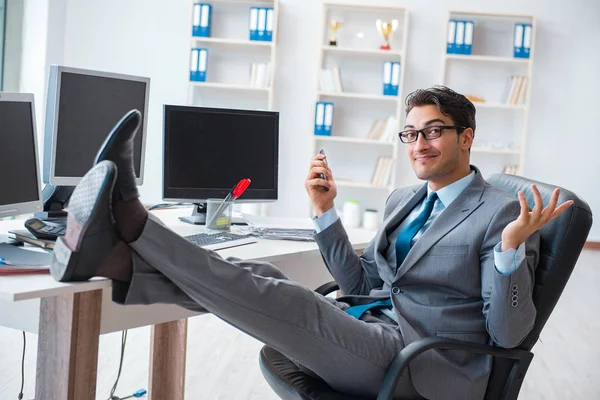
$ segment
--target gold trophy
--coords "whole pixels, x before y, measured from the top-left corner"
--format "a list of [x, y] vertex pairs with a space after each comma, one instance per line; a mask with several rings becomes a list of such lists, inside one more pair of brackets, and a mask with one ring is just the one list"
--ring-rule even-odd
[[341, 26], [342, 22], [338, 20], [330, 20], [329, 22], [329, 26], [332, 32], [332, 35], [329, 41], [329, 45], [332, 46], [337, 46], [337, 42], [336, 35], [337, 32]]
[[376, 26], [379, 32], [384, 39], [384, 43], [380, 47], [381, 50], [390, 50], [389, 38], [391, 37], [398, 27], [400, 21], [394, 19], [389, 23], [378, 19], [376, 22]]

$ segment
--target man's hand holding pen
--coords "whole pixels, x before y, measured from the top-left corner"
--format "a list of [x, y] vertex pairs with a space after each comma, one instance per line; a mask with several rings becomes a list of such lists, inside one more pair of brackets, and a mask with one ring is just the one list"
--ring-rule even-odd
[[305, 181], [305, 187], [310, 198], [315, 208], [317, 218], [325, 212], [334, 207], [334, 200], [337, 194], [337, 188], [331, 170], [327, 164], [325, 155], [321, 153], [315, 156], [310, 164], [308, 176]]

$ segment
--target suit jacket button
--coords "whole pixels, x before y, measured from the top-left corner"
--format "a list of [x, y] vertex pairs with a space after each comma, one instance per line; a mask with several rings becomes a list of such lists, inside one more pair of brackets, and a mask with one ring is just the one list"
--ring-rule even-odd
[[519, 287], [515, 284], [512, 288], [513, 291], [516, 291], [518, 288]]
[[392, 294], [397, 295], [401, 293], [401, 290], [397, 287], [393, 287], [392, 290]]
[[512, 307], [517, 307], [518, 305], [518, 301], [513, 301], [512, 303]]

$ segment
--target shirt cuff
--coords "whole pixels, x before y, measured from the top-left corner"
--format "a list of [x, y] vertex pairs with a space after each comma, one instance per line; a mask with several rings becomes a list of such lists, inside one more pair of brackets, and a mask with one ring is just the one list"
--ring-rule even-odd
[[313, 221], [314, 221], [316, 232], [319, 233], [335, 223], [339, 218], [335, 208], [331, 208], [320, 216], [318, 217], [313, 217]]
[[506, 251], [502, 252], [501, 249], [501, 241], [494, 249], [494, 260], [496, 269], [500, 274], [508, 276], [512, 274], [521, 264], [525, 259], [525, 243], [522, 243], [516, 250], [511, 248]]

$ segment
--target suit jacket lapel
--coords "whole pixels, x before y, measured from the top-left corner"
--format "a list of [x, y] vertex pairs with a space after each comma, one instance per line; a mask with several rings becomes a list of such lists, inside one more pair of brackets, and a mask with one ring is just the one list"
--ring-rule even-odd
[[[425, 184], [412, 194], [412, 196], [409, 194], [399, 201], [397, 206], [384, 221], [382, 225], [385, 228], [379, 231], [379, 236], [375, 238], [376, 247], [375, 250], [375, 260], [378, 265], [387, 265], [386, 253], [389, 245], [388, 238], [391, 233], [412, 210], [417, 204], [423, 200], [427, 192], [427, 185]], [[407, 202], [406, 200], [405, 199], [410, 196]], [[395, 266], [393, 266], [393, 270], [395, 270]]]
[[416, 242], [409, 252], [404, 261], [396, 273], [395, 280], [399, 279], [419, 261], [428, 250], [476, 210], [483, 202], [481, 199], [484, 191], [486, 182], [481, 176], [480, 172], [476, 169], [476, 175], [472, 182], [463, 191], [435, 220], [427, 230]]

